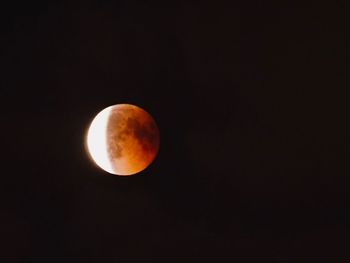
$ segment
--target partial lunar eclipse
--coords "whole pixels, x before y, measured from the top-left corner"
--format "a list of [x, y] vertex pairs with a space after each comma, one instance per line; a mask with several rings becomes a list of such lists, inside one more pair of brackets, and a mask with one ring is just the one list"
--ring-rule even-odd
[[93, 120], [88, 130], [86, 142], [88, 152], [91, 157], [98, 166], [109, 173], [122, 176], [132, 175], [140, 172], [147, 168], [153, 161], [158, 153], [160, 141], [158, 128], [154, 120], [151, 115], [141, 108], [130, 104], [118, 104], [106, 108], [97, 114]]

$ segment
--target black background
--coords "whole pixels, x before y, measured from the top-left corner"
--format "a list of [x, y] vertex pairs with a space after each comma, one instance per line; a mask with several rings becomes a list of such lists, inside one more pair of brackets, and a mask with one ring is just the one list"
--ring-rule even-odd
[[[13, 1], [1, 4], [1, 148], [0, 221], [1, 253], [9, 262], [172, 262], [348, 262], [350, 181], [346, 163], [349, 157], [349, 99], [348, 95], [349, 49], [346, 6], [336, 1], [326, 4], [319, 1], [297, 4], [257, 1], [66, 1]], [[84, 150], [84, 137], [90, 121], [103, 108], [118, 103], [131, 103], [143, 107], [157, 120], [161, 134], [161, 149], [155, 162], [140, 174], [126, 178], [108, 175], [93, 165]]]

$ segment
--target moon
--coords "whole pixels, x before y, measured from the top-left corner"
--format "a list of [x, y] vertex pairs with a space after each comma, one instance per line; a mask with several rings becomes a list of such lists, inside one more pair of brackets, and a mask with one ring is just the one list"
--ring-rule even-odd
[[129, 104], [118, 104], [106, 108], [97, 114], [93, 120], [88, 130], [86, 141], [87, 150], [90, 156], [97, 165], [108, 173], [121, 176], [129, 176], [140, 172], [147, 168], [154, 160], [158, 154], [160, 141], [159, 130], [155, 121], [149, 113], [137, 106]]

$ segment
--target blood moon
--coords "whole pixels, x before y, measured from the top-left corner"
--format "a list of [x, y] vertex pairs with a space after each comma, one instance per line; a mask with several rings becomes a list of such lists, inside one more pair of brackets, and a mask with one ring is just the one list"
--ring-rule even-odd
[[88, 130], [86, 143], [88, 152], [97, 165], [104, 170], [112, 174], [123, 176], [127, 176], [135, 174], [142, 171], [150, 165], [158, 154], [160, 141], [159, 131], [155, 121], [150, 114], [141, 108], [130, 104], [118, 104], [106, 108], [97, 114], [93, 120]]

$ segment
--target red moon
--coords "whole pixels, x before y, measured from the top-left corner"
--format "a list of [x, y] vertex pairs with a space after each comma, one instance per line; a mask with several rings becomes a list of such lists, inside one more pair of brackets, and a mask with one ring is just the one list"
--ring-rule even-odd
[[106, 108], [96, 115], [89, 128], [87, 136], [87, 148], [91, 157], [100, 168], [112, 174], [123, 176], [129, 176], [140, 172], [147, 168], [154, 160], [158, 153], [160, 141], [159, 131], [155, 121], [150, 114], [141, 108], [130, 104], [119, 104]]

